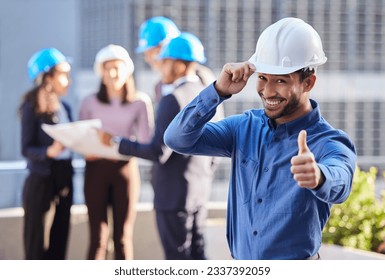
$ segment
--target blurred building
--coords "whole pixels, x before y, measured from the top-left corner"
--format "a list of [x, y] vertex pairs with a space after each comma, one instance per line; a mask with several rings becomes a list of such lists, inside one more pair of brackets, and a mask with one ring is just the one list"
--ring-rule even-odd
[[[385, 0], [360, 1], [356, 0], [295, 0], [289, 1], [273, 0], [269, 1], [255, 0], [199, 0], [193, 1], [175, 0], [13, 0], [0, 0], [0, 119], [2, 126], [0, 132], [0, 159], [7, 163], [22, 159], [20, 152], [20, 128], [17, 111], [21, 96], [31, 85], [27, 78], [26, 64], [31, 54], [40, 48], [54, 46], [73, 59], [73, 85], [67, 99], [73, 106], [76, 120], [78, 103], [83, 97], [95, 91], [99, 84], [91, 69], [96, 52], [109, 43], [120, 44], [128, 49], [135, 63], [136, 69], [137, 87], [151, 95], [157, 77], [151, 73], [142, 56], [134, 53], [137, 42], [137, 34], [140, 24], [149, 17], [161, 15], [172, 18], [181, 29], [195, 34], [203, 41], [208, 59], [207, 65], [218, 72], [226, 62], [245, 61], [252, 55], [259, 35], [263, 29], [280, 18], [291, 16], [301, 18], [314, 26], [322, 38], [328, 62], [319, 68], [318, 82], [312, 96], [320, 101], [321, 111], [331, 124], [348, 132], [355, 142], [359, 156], [359, 162], [362, 167], [377, 166], [381, 169], [385, 169], [385, 116], [385, 94], [381, 92], [385, 87]], [[255, 90], [255, 83], [250, 81], [244, 93], [225, 103], [226, 115], [239, 113], [248, 108], [261, 106]], [[218, 180], [227, 180], [228, 169], [221, 169], [218, 173]]]

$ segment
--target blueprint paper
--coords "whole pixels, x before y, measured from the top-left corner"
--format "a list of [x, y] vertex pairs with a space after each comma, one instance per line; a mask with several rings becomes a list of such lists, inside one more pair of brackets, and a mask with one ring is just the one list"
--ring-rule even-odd
[[107, 146], [101, 143], [97, 134], [97, 129], [101, 129], [102, 124], [100, 119], [93, 119], [89, 120], [84, 120], [68, 123], [51, 125], [47, 124], [42, 124], [42, 128], [48, 135], [62, 144], [66, 147], [76, 152], [85, 156], [92, 156], [109, 159], [122, 160], [128, 160], [130, 157], [119, 154], [115, 146]]

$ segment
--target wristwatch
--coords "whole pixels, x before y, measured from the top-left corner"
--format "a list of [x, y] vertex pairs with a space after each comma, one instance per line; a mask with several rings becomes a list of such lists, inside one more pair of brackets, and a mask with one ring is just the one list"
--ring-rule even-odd
[[119, 147], [120, 143], [122, 139], [121, 137], [117, 136], [113, 136], [110, 140], [110, 145], [113, 146]]

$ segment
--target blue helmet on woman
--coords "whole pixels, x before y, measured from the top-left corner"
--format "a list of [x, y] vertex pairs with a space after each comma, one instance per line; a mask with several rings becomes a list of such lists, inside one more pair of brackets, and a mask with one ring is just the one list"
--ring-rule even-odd
[[28, 71], [29, 77], [31, 81], [35, 81], [40, 74], [48, 72], [50, 69], [60, 63], [68, 61], [67, 59], [60, 51], [55, 48], [46, 48], [34, 53], [28, 62]]
[[192, 34], [187, 32], [183, 32], [177, 37], [170, 40], [170, 42], [161, 49], [159, 56], [160, 59], [164, 59], [169, 58], [174, 59], [178, 59], [186, 61], [191, 61], [198, 62], [202, 64], [206, 62], [206, 58], [204, 52], [204, 48], [200, 40], [196, 36]]
[[180, 33], [180, 31], [174, 22], [168, 18], [162, 16], [158, 16], [150, 19], [141, 24], [139, 31], [139, 44], [135, 51], [138, 53], [141, 53], [151, 48], [156, 47], [168, 41], [173, 38], [177, 37]]

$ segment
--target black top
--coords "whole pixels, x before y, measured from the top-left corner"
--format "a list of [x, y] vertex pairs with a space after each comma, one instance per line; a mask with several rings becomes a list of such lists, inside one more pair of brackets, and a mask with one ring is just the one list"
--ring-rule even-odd
[[[54, 159], [48, 158], [46, 154], [48, 147], [53, 143], [53, 139], [44, 132], [41, 127], [42, 123], [50, 124], [54, 124], [51, 118], [36, 114], [31, 102], [27, 101], [21, 106], [21, 136], [22, 154], [27, 160], [27, 167], [30, 171], [30, 172], [45, 176], [50, 174], [50, 168]], [[62, 104], [70, 121], [72, 121], [70, 109], [69, 105], [62, 101]]]

